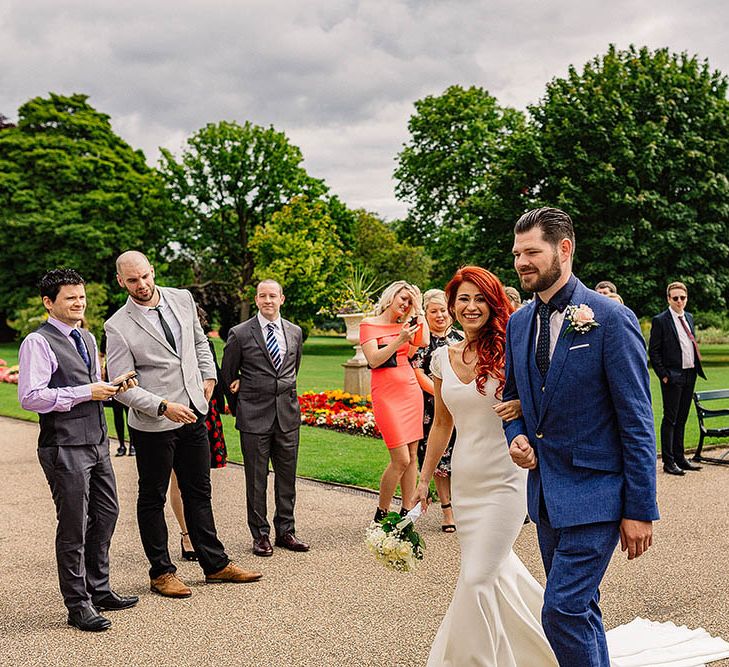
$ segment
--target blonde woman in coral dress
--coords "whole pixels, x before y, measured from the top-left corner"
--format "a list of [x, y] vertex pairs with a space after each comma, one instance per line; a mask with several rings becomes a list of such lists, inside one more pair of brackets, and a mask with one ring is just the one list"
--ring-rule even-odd
[[417, 443], [423, 436], [423, 409], [422, 392], [408, 358], [417, 347], [429, 345], [429, 332], [422, 313], [422, 298], [418, 288], [404, 281], [396, 281], [384, 290], [373, 316], [364, 319], [360, 326], [360, 341], [363, 352], [371, 368], [371, 392], [375, 419], [390, 454], [390, 462], [381, 477], [378, 508], [375, 514], [375, 520], [382, 518], [388, 511], [396, 488], [400, 483], [403, 501], [402, 512], [407, 511], [406, 503], [414, 494], [417, 477]]

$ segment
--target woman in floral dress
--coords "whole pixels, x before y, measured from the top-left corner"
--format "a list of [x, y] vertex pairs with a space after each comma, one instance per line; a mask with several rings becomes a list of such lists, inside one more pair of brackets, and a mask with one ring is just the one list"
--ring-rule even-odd
[[[430, 289], [423, 296], [425, 315], [430, 331], [430, 344], [426, 347], [418, 348], [411, 360], [419, 384], [422, 390], [424, 406], [423, 431], [423, 439], [419, 441], [417, 453], [419, 468], [422, 468], [427, 441], [434, 415], [434, 389], [430, 366], [433, 352], [440, 347], [463, 341], [463, 335], [452, 327], [452, 319], [448, 312], [445, 292], [439, 289]], [[434, 473], [434, 478], [443, 513], [442, 531], [450, 533], [456, 530], [451, 507], [450, 484], [452, 447], [456, 437], [454, 429], [447, 447]]]

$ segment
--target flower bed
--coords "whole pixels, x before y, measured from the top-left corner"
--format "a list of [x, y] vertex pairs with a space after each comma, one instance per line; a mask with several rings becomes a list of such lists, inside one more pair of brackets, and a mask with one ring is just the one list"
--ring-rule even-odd
[[319, 393], [309, 392], [301, 394], [298, 398], [301, 409], [301, 420], [303, 424], [331, 429], [349, 433], [381, 438], [380, 432], [376, 424], [372, 410], [371, 397], [334, 390]]
[[0, 358], [0, 382], [15, 384], [19, 383], [18, 382], [18, 366], [16, 365], [8, 367], [6, 361]]

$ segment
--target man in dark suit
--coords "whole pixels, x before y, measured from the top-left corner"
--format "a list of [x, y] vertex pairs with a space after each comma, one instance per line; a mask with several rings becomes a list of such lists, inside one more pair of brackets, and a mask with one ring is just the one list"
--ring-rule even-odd
[[269, 458], [273, 467], [276, 510], [273, 521], [276, 535], [275, 545], [294, 551], [308, 551], [309, 546], [295, 536], [294, 514], [296, 469], [299, 442], [300, 412], [296, 388], [296, 379], [302, 356], [302, 333], [301, 328], [280, 317], [280, 307], [286, 300], [280, 284], [273, 280], [262, 280], [257, 287], [255, 301], [259, 311], [257, 315], [230, 329], [222, 361], [222, 380], [236, 395], [236, 427], [240, 432], [245, 468], [248, 525], [253, 537], [253, 553], [259, 556], [272, 556], [273, 550], [270, 539], [270, 525], [267, 519], [267, 482]]
[[636, 316], [627, 308], [588, 289], [572, 272], [575, 238], [572, 220], [563, 210], [545, 207], [526, 212], [515, 225], [514, 262], [523, 290], [535, 293], [534, 302], [512, 314], [507, 327], [504, 400], [521, 399], [523, 417], [504, 423], [513, 462], [529, 471], [527, 493], [529, 515], [535, 523], [547, 580], [542, 613], [543, 628], [561, 666], [609, 667], [610, 663], [599, 603], [599, 586], [618, 540], [630, 559], [641, 556], [652, 544], [652, 521], [659, 519], [656, 502], [656, 452], [645, 345]]
[[104, 631], [112, 625], [98, 610], [124, 610], [137, 604], [137, 596], [121, 597], [111, 590], [109, 579], [109, 546], [119, 513], [115, 478], [109, 455], [109, 444], [102, 402], [135, 385], [134, 379], [115, 385], [101, 381], [97, 348], [93, 335], [79, 326], [86, 310], [86, 298], [83, 278], [73, 269], [57, 269], [45, 274], [40, 283], [40, 294], [48, 315], [47, 321], [26, 337], [20, 348], [18, 394], [22, 408], [38, 413], [40, 425], [38, 456], [51, 490], [57, 513], [56, 554], [59, 584], [68, 612], [68, 624], [85, 631]]
[[700, 353], [696, 342], [693, 318], [685, 309], [687, 302], [687, 288], [682, 282], [673, 282], [667, 286], [667, 299], [669, 308], [653, 318], [649, 342], [649, 357], [654, 370], [660, 379], [663, 404], [663, 416], [661, 426], [661, 451], [664, 472], [673, 475], [684, 475], [686, 470], [693, 471], [700, 470], [700, 466], [691, 463], [686, 459], [684, 449], [684, 431], [690, 408], [697, 375], [706, 378], [702, 367]]

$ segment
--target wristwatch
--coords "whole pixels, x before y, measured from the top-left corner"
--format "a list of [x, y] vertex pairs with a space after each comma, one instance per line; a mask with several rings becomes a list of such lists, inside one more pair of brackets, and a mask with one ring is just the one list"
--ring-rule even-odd
[[167, 409], [168, 405], [168, 404], [167, 400], [162, 400], [158, 407], [157, 411], [157, 415], [160, 416], [164, 415]]

